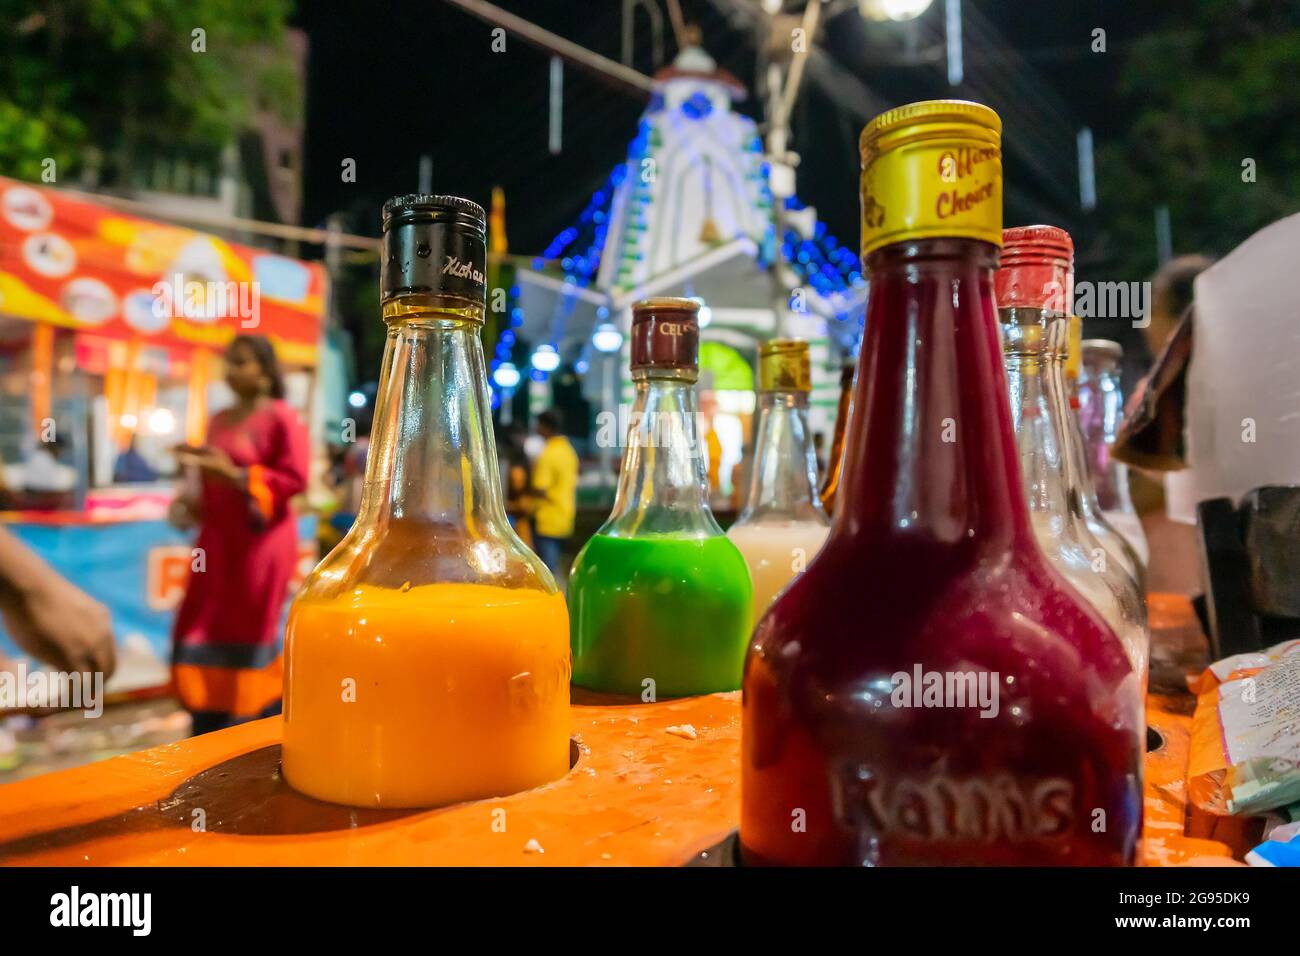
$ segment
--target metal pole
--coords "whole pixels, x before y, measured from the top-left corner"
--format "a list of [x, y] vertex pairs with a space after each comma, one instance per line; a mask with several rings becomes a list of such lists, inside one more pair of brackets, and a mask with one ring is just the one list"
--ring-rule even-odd
[[551, 155], [559, 155], [562, 150], [563, 86], [563, 60], [557, 56], [553, 56], [550, 61], [549, 82], [548, 148]]
[[[602, 385], [603, 401], [606, 410], [615, 416], [614, 434], [618, 436], [617, 422], [618, 414], [615, 390], [615, 368], [619, 361], [620, 352], [604, 354], [603, 381]], [[613, 447], [606, 443], [599, 448], [599, 457], [602, 489], [608, 489], [612, 482]]]
[[336, 289], [340, 274], [342, 246], [341, 241], [343, 216], [336, 212], [328, 216], [325, 243], [325, 267], [328, 280], [326, 284], [327, 299], [324, 322], [325, 329], [337, 327], [339, 323], [339, 310]]
[[[774, 248], [772, 262], [772, 306], [774, 313], [774, 334], [779, 337], [786, 334], [791, 290], [786, 281], [781, 249], [786, 229], [785, 200], [794, 195], [794, 163], [798, 159], [787, 150], [790, 134], [789, 121], [818, 24], [822, 0], [811, 0], [805, 9], [801, 26], [804, 42], [802, 48], [794, 52], [788, 75], [783, 79], [780, 66], [774, 63], [769, 66], [767, 93], [769, 180], [773, 196]], [[771, 34], [768, 49], [776, 49], [776, 16], [769, 19]]]
[[615, 61], [611, 60], [483, 0], [447, 0], [447, 2], [484, 21], [502, 27], [527, 42], [540, 47], [570, 63], [647, 97], [652, 93], [654, 84], [652, 78]]
[[1170, 209], [1166, 204], [1156, 207], [1155, 214], [1155, 226], [1158, 263], [1162, 265], [1173, 258], [1172, 243], [1172, 235]]

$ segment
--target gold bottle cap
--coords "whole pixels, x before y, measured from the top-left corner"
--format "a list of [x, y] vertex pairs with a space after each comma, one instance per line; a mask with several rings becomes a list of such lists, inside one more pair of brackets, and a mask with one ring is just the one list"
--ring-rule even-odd
[[759, 348], [759, 390], [764, 391], [788, 391], [811, 392], [811, 367], [809, 342], [803, 340], [778, 338], [762, 342]]
[[993, 110], [980, 104], [961, 100], [935, 100], [910, 104], [885, 112], [868, 123], [861, 133], [861, 252], [864, 257], [879, 247], [901, 241], [932, 238], [971, 238], [1002, 246], [1002, 179], [1000, 146], [1001, 120]]

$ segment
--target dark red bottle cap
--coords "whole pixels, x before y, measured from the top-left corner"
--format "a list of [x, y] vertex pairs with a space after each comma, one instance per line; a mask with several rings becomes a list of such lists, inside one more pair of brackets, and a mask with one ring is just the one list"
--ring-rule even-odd
[[1061, 314], [1070, 314], [1073, 301], [1073, 244], [1070, 235], [1063, 229], [1048, 224], [1009, 228], [1003, 231], [1003, 246], [1000, 258], [1000, 267], [995, 276], [995, 295], [999, 308], [1045, 308]]
[[654, 368], [673, 368], [698, 372], [699, 331], [698, 316], [700, 304], [693, 299], [664, 297], [641, 300], [633, 304], [630, 347], [631, 353], [630, 366], [632, 370]]

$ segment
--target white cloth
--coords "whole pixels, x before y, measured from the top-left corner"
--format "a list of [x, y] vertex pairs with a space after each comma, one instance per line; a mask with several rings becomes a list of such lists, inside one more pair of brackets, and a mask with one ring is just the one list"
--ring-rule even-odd
[[1196, 278], [1193, 353], [1188, 374], [1187, 429], [1188, 468], [1165, 476], [1167, 514], [1171, 520], [1195, 524], [1197, 503], [1214, 497], [1229, 497], [1234, 503], [1258, 486], [1300, 484], [1300, 304], [1295, 297], [1296, 251], [1300, 246], [1300, 213], [1267, 226]]

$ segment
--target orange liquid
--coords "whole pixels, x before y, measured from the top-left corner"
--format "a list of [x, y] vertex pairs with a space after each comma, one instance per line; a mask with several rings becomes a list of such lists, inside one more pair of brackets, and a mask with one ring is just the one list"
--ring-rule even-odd
[[569, 766], [569, 624], [562, 595], [473, 584], [423, 585], [404, 591], [361, 586], [330, 600], [296, 600], [291, 610], [286, 635], [283, 772], [294, 789], [321, 800], [363, 807], [424, 807], [510, 794], [563, 777]]

